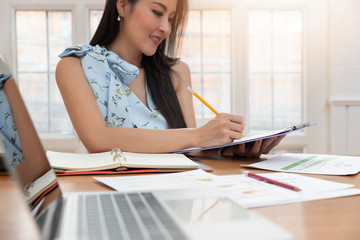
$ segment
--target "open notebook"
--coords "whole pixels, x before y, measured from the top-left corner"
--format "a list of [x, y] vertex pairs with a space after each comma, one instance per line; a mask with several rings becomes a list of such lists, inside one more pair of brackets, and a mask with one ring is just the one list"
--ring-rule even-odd
[[151, 172], [175, 172], [196, 169], [200, 168], [206, 171], [212, 171], [212, 169], [208, 166], [195, 159], [190, 159], [183, 154], [148, 154], [140, 153], [122, 152], [120, 149], [116, 148], [111, 151], [99, 153], [85, 154], [67, 153], [61, 152], [47, 151], [46, 154], [49, 160], [50, 164], [54, 169], [57, 175], [69, 175], [92, 174], [105, 174], [128, 173]]

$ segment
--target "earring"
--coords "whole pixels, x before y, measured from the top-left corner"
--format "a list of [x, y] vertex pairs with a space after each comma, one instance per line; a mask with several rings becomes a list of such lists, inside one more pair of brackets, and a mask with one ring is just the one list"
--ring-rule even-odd
[[118, 15], [117, 20], [119, 23], [121, 20], [121, 19], [120, 15]]

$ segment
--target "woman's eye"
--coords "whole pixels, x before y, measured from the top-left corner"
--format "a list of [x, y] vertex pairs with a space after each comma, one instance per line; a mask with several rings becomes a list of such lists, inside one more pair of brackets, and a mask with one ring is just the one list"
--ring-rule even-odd
[[162, 16], [162, 13], [158, 11], [154, 10], [153, 9], [153, 13], [157, 15], [158, 16]]

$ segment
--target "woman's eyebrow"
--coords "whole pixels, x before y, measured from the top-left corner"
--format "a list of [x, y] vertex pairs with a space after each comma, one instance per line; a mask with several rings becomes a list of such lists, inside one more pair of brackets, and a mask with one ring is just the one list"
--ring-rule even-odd
[[167, 8], [163, 3], [159, 2], [153, 2], [153, 4], [156, 4], [163, 8], [166, 12]]

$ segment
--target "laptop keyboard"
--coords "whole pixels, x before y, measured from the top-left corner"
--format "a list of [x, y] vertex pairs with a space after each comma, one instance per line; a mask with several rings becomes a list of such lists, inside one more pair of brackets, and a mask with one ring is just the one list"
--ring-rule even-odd
[[78, 200], [79, 211], [77, 216], [79, 225], [77, 235], [79, 239], [142, 239], [165, 240], [171, 239], [176, 240], [182, 240], [187, 238], [175, 222], [165, 210], [155, 197], [150, 193], [127, 193], [103, 194], [80, 195]]

